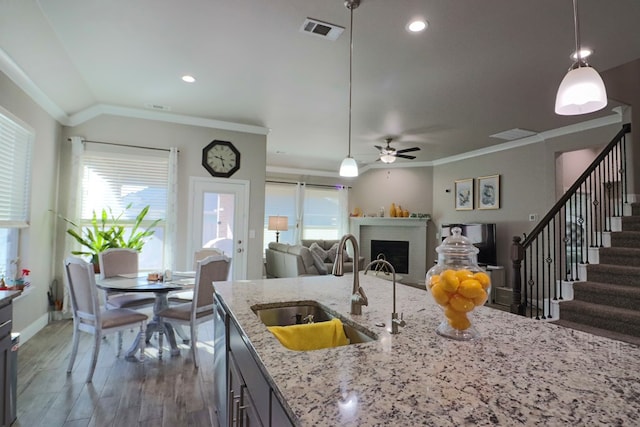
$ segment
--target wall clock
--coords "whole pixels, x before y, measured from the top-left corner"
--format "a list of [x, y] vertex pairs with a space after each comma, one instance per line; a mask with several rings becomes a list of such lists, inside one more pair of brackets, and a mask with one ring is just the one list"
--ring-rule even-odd
[[202, 165], [212, 176], [219, 177], [231, 177], [240, 167], [240, 153], [231, 142], [218, 140], [214, 140], [205, 147], [203, 148], [202, 159]]

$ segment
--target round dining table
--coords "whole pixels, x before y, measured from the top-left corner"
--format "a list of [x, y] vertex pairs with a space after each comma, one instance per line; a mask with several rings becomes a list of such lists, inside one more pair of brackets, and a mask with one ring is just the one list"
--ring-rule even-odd
[[[151, 321], [147, 323], [146, 333], [143, 338], [139, 332], [136, 337], [131, 347], [126, 353], [126, 359], [131, 361], [138, 360], [135, 355], [140, 343], [140, 339], [144, 339], [147, 343], [155, 332], [161, 332], [165, 334], [168, 339], [171, 348], [170, 355], [175, 356], [180, 354], [180, 350], [177, 345], [173, 326], [167, 321], [160, 321], [158, 313], [169, 306], [168, 299], [168, 293], [175, 291], [181, 291], [193, 289], [195, 282], [194, 276], [190, 274], [181, 274], [173, 273], [171, 281], [155, 281], [149, 280], [147, 272], [137, 274], [125, 274], [101, 279], [96, 276], [96, 286], [103, 290], [111, 292], [126, 293], [130, 292], [141, 293], [151, 292], [155, 295], [155, 299], [153, 309], [153, 317]], [[161, 357], [161, 351], [158, 356]]]

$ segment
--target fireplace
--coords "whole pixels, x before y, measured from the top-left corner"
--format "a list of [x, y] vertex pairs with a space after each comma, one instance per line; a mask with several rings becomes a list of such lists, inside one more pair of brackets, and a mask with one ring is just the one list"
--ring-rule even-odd
[[371, 240], [371, 250], [370, 252], [372, 261], [376, 259], [381, 255], [393, 266], [396, 273], [409, 274], [409, 241], [403, 241], [377, 240]]
[[[391, 263], [398, 274], [402, 276], [402, 283], [423, 285], [427, 269], [427, 227], [428, 219], [422, 218], [353, 217], [350, 220], [350, 231], [358, 241], [361, 249], [360, 255], [365, 258], [366, 263], [375, 260], [377, 255], [380, 251], [373, 247], [372, 242], [379, 241], [395, 243], [402, 242], [406, 245], [406, 249], [397, 250], [393, 249], [384, 257]], [[405, 260], [390, 259], [400, 253], [406, 254]]]

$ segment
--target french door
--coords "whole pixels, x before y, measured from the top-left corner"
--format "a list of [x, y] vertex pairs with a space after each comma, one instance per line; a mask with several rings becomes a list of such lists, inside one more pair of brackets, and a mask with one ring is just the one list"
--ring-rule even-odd
[[193, 261], [193, 253], [202, 248], [216, 248], [223, 251], [225, 255], [231, 258], [231, 280], [247, 279], [247, 258], [246, 245], [248, 234], [248, 217], [246, 209], [249, 204], [249, 181], [211, 178], [190, 177], [190, 219], [189, 230], [190, 239], [188, 263]]

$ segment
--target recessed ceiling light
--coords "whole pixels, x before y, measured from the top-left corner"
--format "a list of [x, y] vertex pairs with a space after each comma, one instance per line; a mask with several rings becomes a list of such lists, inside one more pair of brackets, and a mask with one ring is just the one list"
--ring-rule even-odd
[[195, 82], [196, 79], [193, 76], [189, 75], [185, 75], [181, 77], [184, 82], [191, 83]]
[[408, 23], [406, 27], [409, 32], [419, 32], [423, 31], [428, 27], [428, 23], [426, 20], [422, 19], [415, 19]]
[[[581, 59], [585, 59], [591, 55], [593, 54], [593, 50], [589, 48], [583, 46], [580, 50], [580, 57]], [[575, 61], [579, 60], [575, 51], [571, 54], [571, 58]]]

